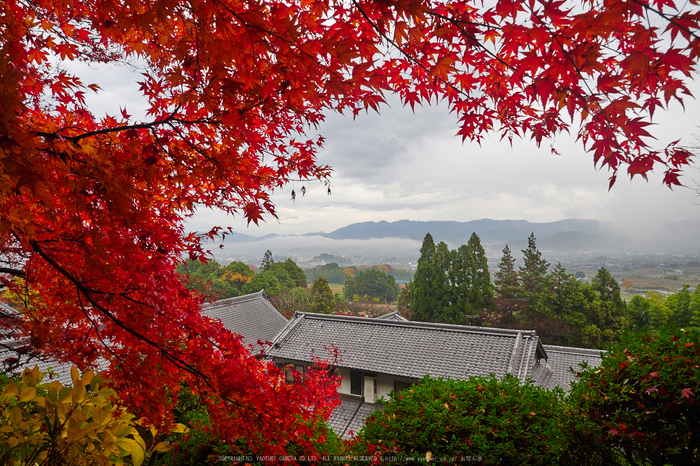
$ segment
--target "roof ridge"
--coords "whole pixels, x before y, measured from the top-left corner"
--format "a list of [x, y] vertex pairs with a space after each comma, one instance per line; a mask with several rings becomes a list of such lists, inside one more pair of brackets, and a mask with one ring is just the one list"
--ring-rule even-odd
[[256, 299], [264, 298], [266, 300], [267, 296], [265, 295], [264, 290], [260, 290], [260, 291], [244, 295], [221, 299], [213, 302], [209, 302], [203, 303], [202, 307], [210, 307], [248, 301]]
[[608, 352], [605, 350], [586, 348], [572, 347], [553, 345], [549, 345], [543, 344], [543, 346], [547, 352], [555, 352], [573, 354], [580, 354], [595, 355], [599, 356], [602, 354]]
[[328, 314], [297, 312], [294, 317], [298, 314], [300, 319], [307, 318], [318, 320], [345, 321], [368, 324], [369, 325], [378, 325], [419, 328], [452, 331], [462, 333], [475, 333], [497, 335], [511, 336], [515, 337], [520, 333], [528, 337], [536, 336], [536, 330], [528, 330], [508, 329], [489, 327], [482, 327], [439, 323], [425, 322], [406, 320], [408, 321], [401, 321], [353, 316], [349, 316]]

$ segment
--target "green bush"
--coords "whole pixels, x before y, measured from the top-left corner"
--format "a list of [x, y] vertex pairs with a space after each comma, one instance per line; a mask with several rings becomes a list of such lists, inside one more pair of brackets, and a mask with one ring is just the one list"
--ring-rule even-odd
[[664, 329], [624, 335], [621, 342], [604, 356], [600, 366], [582, 371], [579, 379], [572, 386], [569, 398], [571, 405], [588, 424], [587, 428], [578, 429], [578, 434], [587, 434], [591, 444], [602, 444], [610, 458], [609, 463], [640, 465], [653, 464], [700, 464], [700, 407], [697, 396], [700, 391], [700, 334], [697, 330]]
[[562, 390], [548, 391], [530, 384], [524, 384], [510, 376], [502, 380], [493, 377], [473, 377], [468, 380], [434, 379], [426, 377], [410, 389], [391, 394], [382, 411], [375, 412], [367, 421], [353, 445], [353, 454], [374, 456], [376, 461], [386, 461], [393, 457], [395, 462], [419, 462], [428, 459], [438, 462], [480, 464], [554, 464], [567, 457], [568, 443], [567, 430], [561, 421], [564, 417], [563, 394]]

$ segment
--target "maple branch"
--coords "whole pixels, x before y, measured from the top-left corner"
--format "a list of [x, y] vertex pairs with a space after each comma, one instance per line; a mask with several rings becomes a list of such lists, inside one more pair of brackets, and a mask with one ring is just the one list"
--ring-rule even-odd
[[641, 6], [645, 9], [653, 12], [670, 23], [674, 25], [679, 29], [686, 32], [688, 35], [700, 40], [700, 36], [686, 27], [680, 24], [671, 16], [667, 15], [661, 11], [652, 7], [650, 4], [643, 2], [639, 0], [631, 0], [632, 2], [637, 4]]
[[90, 132], [87, 132], [77, 136], [63, 136], [58, 133], [63, 130], [51, 133], [43, 132], [33, 132], [33, 134], [50, 139], [61, 139], [70, 141], [76, 143], [81, 140], [93, 136], [102, 135], [131, 130], [142, 129], [149, 129], [158, 125], [165, 124], [175, 118], [173, 113], [164, 119], [155, 121], [148, 123], [143, 123], [102, 129]]
[[93, 294], [103, 294], [105, 293], [87, 287], [78, 279], [54, 260], [44, 251], [36, 240], [28, 240], [34, 251], [38, 254], [50, 265], [69, 280], [84, 295], [91, 305], [97, 309], [123, 330], [140, 340], [157, 349], [171, 362], [180, 368], [198, 377], [206, 378], [206, 376], [176, 356], [156, 342], [127, 325], [115, 316], [111, 311], [107, 309], [90, 296]]
[[[476, 38], [472, 33], [467, 32], [461, 24], [479, 25], [483, 24], [472, 23], [455, 19], [429, 10], [428, 15], [430, 15], [442, 19], [451, 23], [466, 37], [468, 38], [471, 43], [481, 49], [482, 57], [484, 52], [503, 65], [513, 71], [518, 71], [515, 67], [511, 65], [503, 59], [496, 53], [490, 50], [483, 44], [479, 41]], [[495, 28], [487, 24], [482, 25], [491, 29], [503, 29], [501, 28]], [[493, 68], [493, 64], [489, 65]]]
[[[556, 43], [563, 54], [573, 67], [580, 80], [589, 92], [588, 96], [582, 94], [570, 87], [570, 91], [580, 99], [582, 103], [587, 105], [587, 97], [594, 100], [600, 112], [604, 117], [607, 126], [615, 135], [615, 126], [609, 116], [600, 103], [600, 101], [591, 88], [588, 82], [584, 77], [581, 71], [563, 45], [557, 34], [548, 27], [548, 26], [532, 8], [531, 6], [526, 3], [525, 4], [530, 12], [532, 17], [536, 18], [539, 23], [543, 27]], [[613, 168], [613, 173], [610, 179], [609, 189], [611, 189], [616, 178], [617, 168]], [[617, 151], [623, 151], [617, 137], [612, 137]], [[607, 92], [603, 94], [608, 98]]]
[[115, 316], [112, 312], [100, 304], [89, 295], [92, 293], [101, 293], [98, 291], [84, 286], [82, 282], [65, 269], [48, 255], [40, 246], [36, 240], [28, 240], [33, 250], [60, 273], [73, 283], [76, 288], [88, 301], [93, 306], [123, 330], [158, 350], [166, 360], [170, 361], [176, 367], [189, 373], [198, 379], [204, 381], [205, 385], [220, 395], [222, 399], [234, 405], [239, 409], [248, 409], [252, 410], [254, 408], [248, 408], [226, 396], [222, 395], [217, 389], [213, 387], [207, 376], [197, 369], [176, 355], [166, 348], [137, 331], [133, 329]]
[[[430, 74], [430, 70], [426, 66], [419, 62], [417, 58], [407, 52], [398, 44], [394, 40], [389, 38], [386, 34], [382, 32], [378, 25], [371, 19], [357, 2], [356, 0], [352, 0], [353, 3], [358, 10], [365, 19], [373, 28], [376, 32], [411, 62]], [[486, 110], [492, 110], [464, 91], [440, 76], [436, 78], [447, 87], [451, 88], [466, 99], [473, 102], [478, 106]]]
[[177, 109], [165, 118], [151, 122], [107, 128], [99, 130], [84, 133], [77, 136], [63, 136], [58, 133], [63, 130], [51, 133], [45, 132], [33, 132], [33, 134], [50, 139], [60, 139], [69, 141], [76, 143], [83, 139], [95, 136], [131, 130], [146, 129], [152, 129], [156, 127], [174, 122], [180, 123], [186, 125], [195, 125], [202, 124], [215, 125], [220, 123], [216, 120], [202, 118], [194, 120], [187, 120], [175, 117]]
[[6, 274], [21, 278], [26, 278], [26, 273], [22, 270], [12, 268], [0, 267], [0, 273]]

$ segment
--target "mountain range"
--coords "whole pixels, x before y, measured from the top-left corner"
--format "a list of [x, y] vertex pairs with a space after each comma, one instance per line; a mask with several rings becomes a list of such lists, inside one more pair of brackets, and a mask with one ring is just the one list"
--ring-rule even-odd
[[526, 244], [527, 237], [533, 232], [538, 239], [538, 244], [548, 249], [562, 249], [598, 247], [606, 246], [610, 241], [604, 224], [596, 220], [570, 219], [546, 223], [536, 223], [523, 220], [502, 220], [482, 219], [467, 222], [445, 221], [419, 221], [403, 220], [392, 222], [385, 221], [356, 223], [340, 228], [329, 233], [323, 232], [307, 233], [303, 235], [280, 235], [274, 234], [258, 237], [236, 233], [226, 242], [241, 243], [259, 242], [278, 238], [298, 236], [311, 237], [320, 237], [335, 240], [364, 240], [393, 238], [420, 241], [430, 232], [436, 241], [444, 241], [451, 245], [465, 245], [474, 231], [480, 238], [483, 244]]

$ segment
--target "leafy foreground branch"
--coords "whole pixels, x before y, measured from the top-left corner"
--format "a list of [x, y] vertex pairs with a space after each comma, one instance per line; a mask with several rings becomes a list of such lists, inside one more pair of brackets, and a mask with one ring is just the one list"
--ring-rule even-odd
[[[286, 442], [296, 442], [299, 424], [328, 413], [333, 383], [320, 376], [301, 385], [284, 386], [275, 368], [259, 361], [219, 324], [201, 316], [200, 301], [183, 286], [174, 268], [185, 258], [205, 258], [203, 240], [223, 233], [219, 226], [200, 234], [186, 232], [185, 222], [201, 208], [215, 208], [255, 223], [276, 213], [270, 193], [294, 179], [328, 181], [331, 170], [316, 159], [324, 139], [313, 134], [328, 111], [353, 113], [380, 108], [391, 91], [407, 106], [443, 100], [459, 118], [459, 136], [477, 142], [492, 133], [508, 138], [523, 136], [540, 142], [574, 130], [596, 164], [611, 170], [611, 186], [620, 171], [644, 177], [655, 167], [663, 169], [665, 185], [677, 186], [693, 155], [677, 141], [656, 142], [649, 131], [654, 113], [684, 101], [700, 54], [700, 10], [695, 0], [677, 7], [675, 2], [500, 0], [491, 7], [472, 1], [432, 0], [381, 2], [178, 0], [86, 0], [46, 1], [6, 0], [0, 3], [0, 246], [0, 286], [24, 298], [22, 331], [36, 348], [85, 369], [100, 357], [109, 362], [113, 386], [129, 409], [156, 425], [168, 426], [182, 384], [202, 395], [213, 421], [228, 443], [250, 440], [261, 453], [284, 454]], [[85, 92], [100, 92], [100, 83], [87, 83], [70, 71], [72, 60], [91, 66], [138, 63], [142, 71], [139, 86], [148, 108], [145, 122], [134, 119], [125, 107], [116, 115], [97, 115], [86, 103]]]

